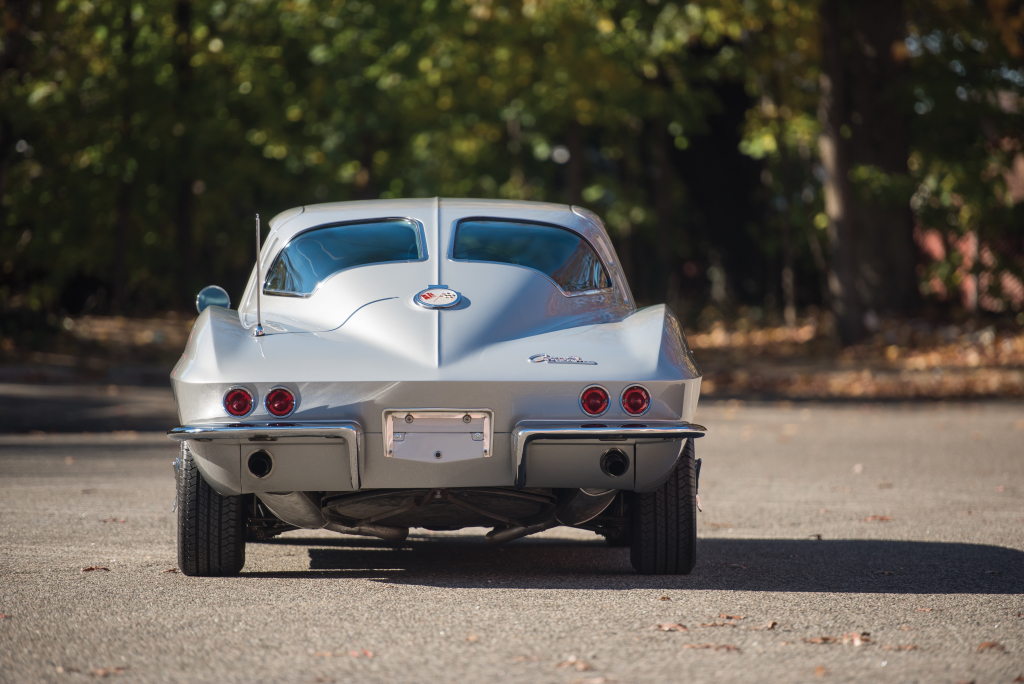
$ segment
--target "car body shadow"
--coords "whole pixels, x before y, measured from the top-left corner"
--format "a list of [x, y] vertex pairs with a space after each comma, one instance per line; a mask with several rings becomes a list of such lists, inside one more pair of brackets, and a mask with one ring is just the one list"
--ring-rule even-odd
[[250, 577], [362, 577], [395, 584], [454, 587], [505, 588], [627, 589], [639, 588], [795, 592], [929, 594], [1024, 594], [1024, 551], [991, 545], [939, 542], [870, 540], [699, 539], [698, 562], [691, 575], [682, 576], [646, 576], [635, 574], [629, 563], [629, 549], [608, 547], [603, 541], [568, 541], [561, 539], [526, 539], [495, 547], [470, 537], [412, 538], [397, 545], [370, 539], [289, 539], [270, 542], [309, 546], [309, 571], [242, 573]]

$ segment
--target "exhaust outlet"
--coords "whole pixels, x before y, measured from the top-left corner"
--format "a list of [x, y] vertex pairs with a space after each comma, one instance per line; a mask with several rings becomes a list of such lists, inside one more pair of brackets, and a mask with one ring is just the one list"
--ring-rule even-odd
[[619, 477], [623, 475], [628, 471], [630, 463], [629, 457], [620, 449], [611, 449], [601, 457], [600, 465], [603, 472], [610, 477]]
[[247, 467], [250, 473], [255, 477], [259, 479], [266, 478], [273, 471], [274, 463], [273, 456], [267, 451], [262, 449], [252, 452], [247, 459]]

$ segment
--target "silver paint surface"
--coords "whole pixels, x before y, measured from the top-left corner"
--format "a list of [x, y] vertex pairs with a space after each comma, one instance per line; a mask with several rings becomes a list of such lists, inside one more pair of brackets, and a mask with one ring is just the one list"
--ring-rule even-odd
[[[284, 386], [296, 396], [296, 407], [285, 423], [357, 424], [365, 441], [381, 445], [358, 457], [361, 463], [384, 449], [383, 411], [430, 407], [491, 410], [494, 457], [506, 457], [509, 486], [516, 470], [511, 444], [513, 428], [521, 422], [540, 420], [587, 421], [577, 402], [582, 388], [600, 383], [614, 399], [629, 385], [642, 383], [652, 395], [645, 421], [692, 421], [699, 396], [700, 374], [675, 315], [662, 304], [637, 310], [607, 232], [593, 214], [577, 207], [521, 201], [445, 199], [403, 199], [320, 204], [289, 210], [272, 219], [261, 253], [261, 272], [265, 274], [282, 248], [300, 232], [328, 223], [396, 216], [408, 217], [422, 225], [426, 256], [422, 261], [367, 265], [344, 270], [324, 280], [309, 298], [262, 295], [263, 338], [252, 336], [256, 320], [256, 271], [254, 267], [237, 311], [210, 306], [198, 317], [182, 357], [170, 375], [181, 426], [213, 428], [230, 424], [280, 422], [263, 406], [267, 391]], [[540, 272], [507, 264], [455, 261], [448, 258], [455, 222], [468, 217], [516, 218], [561, 225], [580, 234], [597, 250], [614, 286], [596, 293], [567, 296]], [[225, 414], [223, 394], [231, 386], [243, 386], [254, 395], [255, 410], [242, 420]], [[414, 303], [414, 296], [428, 287], [445, 287], [460, 294], [459, 302], [447, 309], [426, 309]], [[615, 400], [600, 419], [627, 423], [631, 418]], [[540, 352], [556, 362], [534, 363], [529, 360]], [[359, 474], [353, 473], [353, 487], [358, 488]]]

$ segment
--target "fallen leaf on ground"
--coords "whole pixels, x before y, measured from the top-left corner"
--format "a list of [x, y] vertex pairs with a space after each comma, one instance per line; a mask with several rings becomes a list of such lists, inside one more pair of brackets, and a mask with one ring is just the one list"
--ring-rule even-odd
[[717, 651], [721, 650], [728, 651], [739, 651], [740, 649], [734, 645], [724, 644], [685, 644], [680, 647], [686, 649], [711, 649]]
[[591, 669], [590, 665], [575, 656], [569, 656], [566, 660], [560, 663], [556, 667], [556, 669], [570, 667], [575, 669], [578, 671], [586, 671]]
[[113, 675], [120, 674], [124, 673], [125, 668], [121, 667], [115, 667], [113, 668], [101, 668], [95, 669], [90, 672], [93, 676], [100, 677], [106, 677], [113, 674]]
[[772, 630], [776, 627], [778, 623], [774, 620], [768, 622], [763, 625], [756, 627], [750, 629], [757, 630]]
[[109, 518], [101, 521], [101, 522], [108, 523], [124, 523], [126, 519], [118, 518]]
[[829, 636], [823, 636], [819, 637], [814, 637], [802, 639], [807, 643], [818, 644], [822, 644], [835, 643], [839, 640], [837, 638]]
[[823, 666], [816, 666], [814, 672], [815, 676], [822, 677], [830, 672]]
[[880, 571], [875, 571], [874, 574], [888, 575], [892, 575], [895, 574], [891, 571], [885, 570], [878, 570]]
[[466, 642], [470, 643], [474, 643], [478, 641], [479, 637], [474, 634], [472, 634], [468, 636], [467, 635]]
[[572, 680], [570, 684], [607, 684], [609, 680], [604, 677], [600, 677], [586, 678], [579, 678]]
[[893, 517], [884, 515], [873, 515], [865, 518], [864, 521], [867, 522], [891, 522]]
[[891, 651], [907, 651], [918, 650], [918, 646], [914, 645], [888, 645], [882, 647], [882, 650]]
[[706, 628], [728, 626], [733, 627], [737, 626], [733, 623], [723, 622], [717, 623], [703, 623], [698, 626]]
[[976, 652], [990, 651], [1005, 652], [1005, 647], [999, 643], [995, 641], [988, 641], [990, 642], [985, 642], [979, 645]]
[[334, 652], [325, 652], [319, 651], [317, 652], [313, 652], [313, 657], [323, 657], [325, 658], [334, 657]]
[[933, 609], [929, 608], [917, 608], [916, 611], [921, 612], [932, 612]]
[[741, 564], [733, 563], [732, 563], [727, 565], [727, 567], [734, 568], [745, 569], [743, 570], [747, 569], [747, 566]]
[[178, 573], [180, 569], [176, 568], [170, 568], [160, 572], [162, 573], [160, 574], [167, 573]]
[[1017, 683], [1024, 682], [1024, 675], [1020, 675], [1012, 681], [1015, 683]]
[[861, 646], [862, 644], [871, 643], [870, 633], [866, 632], [856, 633], [858, 632], [851, 632], [842, 635], [841, 639], [841, 643], [845, 645]]
[[78, 673], [81, 671], [77, 668], [71, 667], [56, 666], [56, 673]]
[[650, 626], [650, 629], [659, 631], [668, 632], [674, 631], [677, 632], [685, 632], [689, 630], [683, 625], [676, 623], [667, 623]]
[[660, 601], [671, 601], [672, 599], [668, 596], [663, 596], [658, 599]]
[[533, 662], [538, 661], [542, 658], [535, 656], [518, 656], [513, 659], [513, 662]]
[[10, 619], [12, 616], [4, 614], [0, 614], [0, 619]]
[[816, 540], [822, 540], [822, 535], [820, 534], [814, 534], [809, 536], [809, 539]]
[[742, 615], [736, 615], [720, 614], [719, 617], [724, 619], [733, 620], [741, 620], [746, 618]]
[[100, 566], [87, 566], [89, 567], [82, 568], [82, 572], [89, 572], [96, 571], [100, 570], [109, 572], [109, 568]]

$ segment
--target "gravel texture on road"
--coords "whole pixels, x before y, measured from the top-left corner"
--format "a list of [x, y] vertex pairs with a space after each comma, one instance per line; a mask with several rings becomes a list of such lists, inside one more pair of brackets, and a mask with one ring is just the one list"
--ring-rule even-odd
[[711, 428], [696, 448], [703, 461], [697, 568], [687, 577], [646, 577], [633, 574], [626, 549], [609, 547], [593, 533], [559, 528], [500, 547], [486, 546], [480, 529], [451, 533], [416, 532], [403, 544], [295, 530], [270, 543], [249, 545], [242, 577], [223, 579], [188, 578], [175, 571], [172, 459], [177, 446], [158, 433], [0, 435], [0, 681], [94, 682], [98, 677], [135, 682], [546, 682], [568, 684], [675, 682], [1015, 682], [1024, 674], [1024, 404], [745, 405], [735, 402], [702, 405], [696, 419]]

